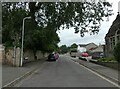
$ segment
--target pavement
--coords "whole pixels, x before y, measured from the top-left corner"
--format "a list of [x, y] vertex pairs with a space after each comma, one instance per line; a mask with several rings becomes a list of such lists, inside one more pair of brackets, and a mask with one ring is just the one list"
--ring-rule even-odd
[[13, 86], [20, 81], [31, 74], [43, 64], [41, 63], [45, 63], [44, 62], [46, 59], [47, 58], [36, 61], [30, 62], [23, 65], [23, 67], [14, 67], [6, 65], [2, 65], [2, 87], [12, 87]]
[[119, 74], [120, 76], [120, 71], [107, 67], [93, 63], [79, 59], [80, 58], [70, 58], [74, 61], [77, 62], [82, 65], [94, 71], [102, 76], [103, 76], [108, 79], [115, 83], [119, 84], [120, 86], [120, 81], [119, 76], [120, 78]]
[[[9, 87], [13, 86], [23, 79], [31, 74], [42, 65], [43, 62], [44, 64], [45, 59], [44, 61], [40, 61], [32, 62], [27, 64], [22, 67], [13, 67], [5, 65], [2, 66], [2, 86], [5, 87]], [[118, 75], [119, 75], [118, 71], [110, 68], [99, 65], [85, 61], [81, 60], [77, 58], [73, 58], [69, 57], [75, 62], [77, 62], [82, 65], [96, 72], [105, 77], [109, 79], [115, 83], [116, 83], [120, 82], [118, 78], [119, 78]]]

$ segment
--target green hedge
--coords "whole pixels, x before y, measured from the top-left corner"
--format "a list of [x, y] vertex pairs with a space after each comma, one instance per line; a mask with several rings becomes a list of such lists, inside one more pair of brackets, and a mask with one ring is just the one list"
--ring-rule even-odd
[[104, 57], [106, 58], [102, 58], [98, 59], [98, 62], [116, 62], [116, 59], [113, 57]]

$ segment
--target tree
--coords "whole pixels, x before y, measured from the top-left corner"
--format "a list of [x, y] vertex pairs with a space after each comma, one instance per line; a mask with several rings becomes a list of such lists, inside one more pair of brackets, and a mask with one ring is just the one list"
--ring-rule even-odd
[[120, 63], [120, 40], [115, 47], [114, 50], [114, 56], [116, 60]]
[[101, 21], [103, 21], [103, 17], [108, 17], [112, 15], [112, 10], [110, 9], [111, 5], [111, 4], [107, 2], [102, 2], [101, 0], [98, 2], [93, 1], [89, 2], [48, 2], [31, 2], [30, 1], [29, 6], [31, 14], [31, 15], [34, 19], [34, 22], [41, 27], [45, 28], [47, 27], [54, 28], [54, 30], [59, 30], [61, 26], [63, 29], [66, 28], [74, 27], [75, 31], [75, 33], [78, 33], [78, 31], [83, 38], [85, 32], [90, 32], [90, 34], [94, 34], [99, 32], [99, 29]]
[[[2, 15], [3, 23], [2, 25], [3, 31], [2, 35], [4, 36], [2, 39], [4, 44], [9, 47], [12, 46], [13, 48], [13, 42], [15, 46], [17, 46], [21, 47], [21, 39], [20, 41], [22, 29], [22, 24], [23, 18], [29, 16], [29, 14], [30, 14], [28, 9], [26, 9], [26, 7], [27, 3], [23, 3], [17, 2], [13, 3], [9, 2], [10, 3], [7, 2], [3, 3], [2, 4]], [[54, 29], [54, 28], [47, 27], [47, 28], [40, 27], [34, 23], [33, 19], [29, 19], [31, 20], [25, 20], [25, 32], [24, 45], [24, 49], [29, 49], [33, 50], [34, 56], [36, 55], [37, 50], [41, 50], [43, 52], [51, 52], [58, 49], [57, 43], [60, 41], [58, 35]]]
[[28, 15], [28, 11], [25, 10], [25, 5], [20, 7], [19, 6], [20, 3], [2, 3], [2, 21], [3, 19], [2, 24], [2, 28], [3, 28], [2, 32], [2, 36], [5, 36], [3, 37], [2, 38], [2, 42], [7, 46], [11, 46], [15, 45], [16, 46], [20, 46], [19, 38], [21, 37], [22, 22], [23, 18]]
[[73, 48], [77, 48], [79, 46], [75, 43], [74, 43], [70, 46], [71, 50]]
[[33, 50], [34, 56], [35, 56], [37, 51], [40, 50], [44, 53], [45, 52], [52, 52], [58, 49], [57, 43], [60, 41], [58, 35], [55, 31], [50, 28], [40, 28], [40, 27], [36, 25], [35, 27], [31, 25], [33, 24], [32, 23], [30, 19], [28, 22], [26, 20], [26, 29], [27, 29], [25, 33], [26, 34], [25, 39], [25, 43], [24, 47], [25, 49], [29, 49]]
[[[25, 29], [29, 29], [30, 30], [25, 30], [25, 35], [26, 33], [25, 40], [24, 48], [31, 48], [35, 52], [36, 50], [49, 51], [53, 51], [54, 49], [58, 49], [57, 43], [60, 41], [56, 31], [59, 30], [61, 26], [63, 29], [66, 28], [74, 27], [75, 29], [75, 33], [76, 33], [80, 32], [81, 36], [84, 36], [84, 33], [89, 31], [93, 33], [95, 33], [99, 31], [100, 22], [101, 22], [103, 17], [110, 17], [108, 16], [112, 15], [111, 10], [108, 8], [112, 6], [107, 2], [101, 2], [101, 1], [96, 3], [94, 2], [49, 2], [50, 3], [42, 2], [11, 2], [13, 3], [9, 2], [2, 3], [2, 15], [3, 23], [2, 27], [3, 29], [3, 33], [2, 33], [4, 37], [2, 38], [3, 42], [9, 46], [13, 46], [13, 42], [17, 47], [17, 45], [20, 46], [21, 42], [20, 44], [19, 38], [21, 37], [22, 23], [23, 18], [31, 15], [32, 19], [30, 20], [26, 20], [25, 23]], [[29, 7], [29, 8], [27, 7], [28, 5]]]
[[66, 45], [62, 45], [61, 47], [60, 45], [60, 52], [63, 54], [67, 53], [69, 50], [67, 46]]

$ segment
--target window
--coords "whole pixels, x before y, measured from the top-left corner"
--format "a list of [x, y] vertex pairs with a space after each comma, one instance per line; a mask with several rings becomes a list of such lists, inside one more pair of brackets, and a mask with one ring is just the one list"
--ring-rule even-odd
[[115, 46], [115, 37], [113, 37], [112, 42], [113, 46]]
[[117, 41], [119, 41], [120, 39], [120, 35], [117, 36]]
[[112, 50], [114, 48], [115, 44], [115, 37], [110, 37], [110, 49]]

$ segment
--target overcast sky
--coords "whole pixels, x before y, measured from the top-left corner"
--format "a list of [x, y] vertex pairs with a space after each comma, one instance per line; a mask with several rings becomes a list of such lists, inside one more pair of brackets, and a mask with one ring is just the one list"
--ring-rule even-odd
[[107, 33], [109, 29], [112, 24], [112, 23], [115, 19], [117, 15], [118, 9], [118, 3], [120, 0], [107, 0], [111, 3], [112, 1], [113, 5], [112, 7], [113, 11], [114, 15], [113, 15], [109, 17], [109, 22], [108, 20], [107, 22], [105, 17], [105, 22], [104, 20], [101, 24], [101, 28], [99, 29], [101, 29], [98, 34], [94, 35], [86, 34], [83, 38], [82, 36], [81, 38], [79, 33], [77, 34], [74, 33], [74, 29], [73, 28], [61, 30], [58, 32], [57, 32], [59, 36], [61, 41], [60, 42], [58, 45], [61, 46], [61, 45], [65, 45], [69, 46], [74, 43], [79, 44], [85, 44], [93, 42], [94, 43], [98, 45], [101, 44], [105, 44], [105, 38], [104, 40], [106, 33], [107, 35]]

